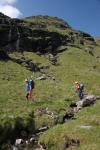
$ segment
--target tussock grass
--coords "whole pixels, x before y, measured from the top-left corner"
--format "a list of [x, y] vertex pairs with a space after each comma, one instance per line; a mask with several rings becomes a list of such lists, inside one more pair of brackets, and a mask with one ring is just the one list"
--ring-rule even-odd
[[[91, 93], [99, 96], [100, 90], [100, 58], [95, 57], [100, 55], [99, 47], [94, 48], [94, 57], [84, 51], [84, 48], [80, 49], [72, 47], [67, 47], [66, 51], [57, 55], [59, 55], [58, 61], [59, 65], [57, 66], [52, 65], [48, 59], [44, 56], [40, 56], [30, 52], [24, 52], [25, 56], [31, 59], [35, 62], [40, 63], [40, 66], [49, 66], [49, 68], [45, 70], [46, 74], [49, 75], [54, 76], [56, 80], [54, 81], [49, 80], [45, 81], [40, 81], [35, 79], [40, 75], [40, 73], [36, 73], [32, 76], [35, 81], [35, 88], [33, 96], [34, 100], [32, 101], [27, 101], [25, 97], [25, 81], [24, 83], [25, 78], [29, 78], [33, 74], [23, 65], [25, 64], [20, 65], [10, 60], [6, 61], [0, 61], [0, 123], [3, 127], [3, 122], [9, 118], [13, 118], [7, 122], [15, 122], [15, 118], [19, 117], [27, 120], [26, 118], [30, 113], [38, 108], [45, 108], [47, 107], [56, 114], [61, 115], [65, 112], [59, 110], [68, 109], [68, 105], [73, 101], [74, 102], [79, 100], [74, 88], [74, 82], [79, 81], [83, 82], [85, 86], [85, 92]], [[81, 147], [73, 148], [71, 149], [83, 150], [81, 149], [92, 150], [98, 150], [100, 145], [99, 136], [99, 130], [100, 120], [99, 115], [100, 111], [99, 110], [100, 105], [99, 102], [92, 107], [82, 110], [77, 116], [78, 119], [63, 125], [57, 125], [41, 136], [40, 140], [47, 144], [49, 143], [48, 149], [53, 149], [58, 147], [62, 150], [65, 148], [63, 146], [64, 140], [61, 139], [65, 136], [73, 137], [77, 138], [78, 137], [81, 143]], [[47, 123], [52, 125], [52, 120], [45, 116], [41, 118], [36, 118], [36, 126], [40, 127]], [[75, 126], [80, 125], [81, 124], [88, 124], [93, 126], [93, 129], [88, 131], [84, 129], [80, 129]], [[10, 57], [15, 58], [20, 58], [22, 54], [15, 52], [17, 53], [10, 54]]]

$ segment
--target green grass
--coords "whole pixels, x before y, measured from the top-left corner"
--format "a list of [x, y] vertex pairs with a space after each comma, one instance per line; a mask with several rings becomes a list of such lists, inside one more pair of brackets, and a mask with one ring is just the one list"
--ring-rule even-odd
[[[76, 116], [77, 119], [72, 121], [70, 121], [62, 125], [58, 125], [44, 133], [41, 137], [40, 140], [40, 142], [45, 144], [50, 150], [52, 149], [52, 145], [54, 145], [53, 148], [57, 149], [58, 147], [63, 150], [65, 145], [64, 144], [64, 138], [67, 137], [71, 138], [72, 139], [79, 139], [80, 141], [80, 145], [79, 147], [75, 146], [71, 146], [67, 149], [72, 150], [98, 150], [100, 146], [100, 133], [99, 135], [100, 127], [100, 102], [98, 102], [98, 103], [90, 107], [80, 111]], [[89, 129], [80, 128], [81, 125], [88, 125], [93, 127]]]
[[[10, 123], [10, 121], [15, 122], [15, 118], [20, 117], [26, 120], [30, 113], [38, 108], [43, 107], [47, 107], [55, 113], [60, 115], [59, 110], [63, 108], [67, 110], [69, 104], [73, 101], [78, 101], [79, 99], [76, 93], [75, 94], [74, 83], [76, 81], [80, 81], [84, 83], [85, 87], [85, 92], [91, 93], [99, 96], [100, 90], [100, 58], [96, 58], [96, 56], [100, 56], [100, 51], [98, 46], [94, 50], [94, 57], [84, 51], [84, 47], [83, 49], [68, 47], [65, 52], [59, 54], [58, 63], [60, 64], [57, 66], [53, 66], [48, 59], [44, 56], [39, 56], [33, 53], [29, 52], [25, 52], [24, 55], [31, 59], [35, 62], [40, 63], [40, 66], [49, 66], [49, 69], [45, 70], [46, 74], [56, 77], [56, 82], [52, 81], [43, 81], [35, 80], [39, 75], [39, 73], [36, 73], [33, 78], [35, 81], [35, 88], [33, 96], [35, 101], [27, 101], [25, 97], [25, 78], [29, 78], [32, 74], [25, 66], [24, 64], [20, 65], [10, 60], [6, 61], [0, 61], [0, 124], [2, 127], [8, 118]], [[78, 137], [81, 142], [81, 146], [75, 149], [84, 150], [98, 150], [100, 144], [99, 138], [100, 120], [99, 116], [100, 112], [99, 107], [100, 107], [100, 103], [97, 104], [84, 110], [77, 114], [78, 119], [68, 123], [61, 125], [56, 126], [52, 129], [51, 129], [41, 137], [41, 141], [45, 143], [51, 142], [51, 145], [55, 144], [56, 146], [62, 147], [64, 141], [60, 139], [65, 135]], [[48, 116], [44, 116], [39, 118], [37, 117], [35, 118], [36, 124], [35, 122], [36, 127], [40, 127], [46, 124], [52, 125], [52, 119], [48, 118]], [[95, 126], [92, 130], [80, 129], [76, 128], [76, 126], [82, 124], [87, 124]], [[22, 54], [15, 52], [17, 53], [9, 54], [13, 58], [20, 58]], [[49, 147], [50, 150], [54, 148], [53, 146]], [[60, 146], [59, 145], [59, 141], [61, 141]], [[59, 140], [58, 139], [59, 136]]]

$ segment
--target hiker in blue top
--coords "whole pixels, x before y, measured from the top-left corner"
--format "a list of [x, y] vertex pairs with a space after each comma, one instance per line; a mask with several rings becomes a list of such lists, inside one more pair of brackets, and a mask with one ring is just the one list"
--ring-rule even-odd
[[26, 95], [27, 101], [29, 97], [30, 85], [29, 81], [26, 79], [25, 78], [26, 88]]

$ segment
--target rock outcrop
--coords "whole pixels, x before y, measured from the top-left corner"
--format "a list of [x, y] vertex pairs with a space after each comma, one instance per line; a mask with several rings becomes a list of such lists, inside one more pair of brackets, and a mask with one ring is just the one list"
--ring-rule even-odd
[[96, 100], [100, 99], [100, 97], [97, 97], [93, 95], [86, 95], [83, 100], [82, 100], [70, 105], [71, 109], [72, 107], [74, 112], [78, 112], [79, 110], [83, 108], [91, 105], [95, 103], [96, 101]]
[[23, 19], [11, 19], [11, 18], [0, 13], [0, 49], [10, 52], [15, 51], [30, 51], [44, 53], [50, 53], [55, 54], [59, 52], [59, 47], [69, 45], [75, 46], [89, 44], [95, 44], [95, 42], [93, 38], [88, 34], [83, 32], [77, 31], [72, 29], [67, 23], [60, 19], [56, 17], [42, 16], [36, 16], [30, 17]]
[[9, 59], [9, 57], [7, 53], [5, 51], [1, 50], [0, 51], [0, 60], [5, 60]]

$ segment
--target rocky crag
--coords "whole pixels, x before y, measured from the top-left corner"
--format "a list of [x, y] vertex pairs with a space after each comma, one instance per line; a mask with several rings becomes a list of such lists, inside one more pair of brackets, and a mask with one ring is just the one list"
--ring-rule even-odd
[[71, 45], [72, 46], [78, 47], [81, 45], [92, 45], [96, 44], [94, 38], [89, 35], [89, 34], [79, 31], [72, 29], [67, 23], [60, 19], [56, 17], [42, 16], [35, 16], [29, 17], [22, 19], [11, 19], [10, 17], [3, 15], [5, 14], [0, 13], [0, 49], [4, 51], [10, 52], [15, 51], [19, 51], [23, 52], [24, 51], [29, 51], [38, 52], [43, 54], [46, 53], [50, 53], [55, 54], [61, 51], [63, 51], [63, 46]]

